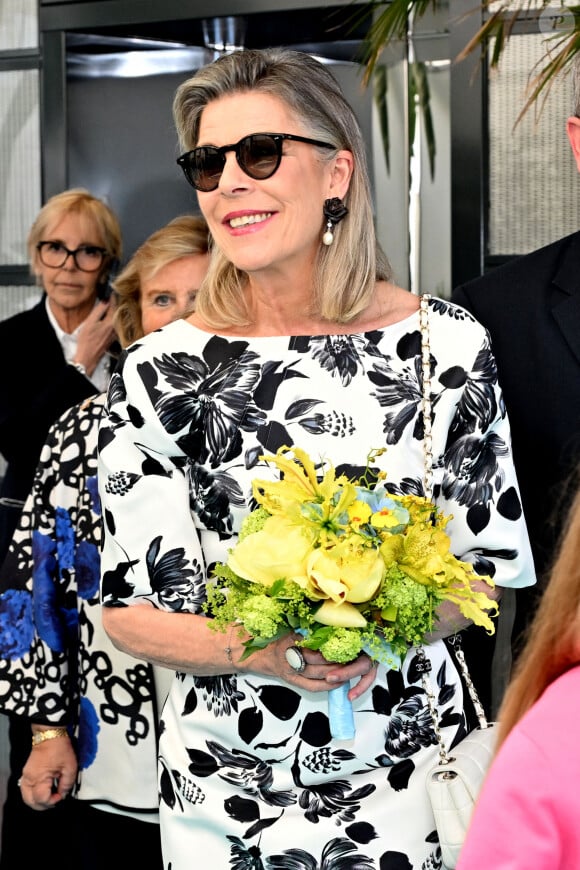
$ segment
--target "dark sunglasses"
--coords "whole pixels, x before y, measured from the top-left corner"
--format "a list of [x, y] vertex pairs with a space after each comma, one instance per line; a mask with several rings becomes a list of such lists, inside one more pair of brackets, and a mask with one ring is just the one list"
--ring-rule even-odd
[[210, 192], [217, 188], [225, 165], [227, 152], [234, 151], [239, 165], [248, 176], [257, 180], [264, 180], [274, 175], [280, 165], [282, 154], [282, 144], [284, 140], [293, 140], [329, 149], [335, 149], [334, 145], [298, 135], [270, 133], [256, 133], [244, 137], [236, 143], [220, 147], [208, 146], [201, 146], [183, 154], [177, 160], [190, 184], [196, 189], [203, 192]]

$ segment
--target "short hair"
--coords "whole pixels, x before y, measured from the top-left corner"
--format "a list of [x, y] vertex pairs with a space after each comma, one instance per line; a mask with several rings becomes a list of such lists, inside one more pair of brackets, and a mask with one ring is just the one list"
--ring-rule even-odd
[[[328, 247], [321, 244], [315, 266], [313, 313], [329, 321], [347, 322], [353, 319], [369, 305], [377, 280], [391, 280], [391, 268], [376, 239], [365, 146], [360, 126], [336, 79], [325, 65], [304, 52], [281, 47], [261, 50], [240, 50], [223, 56], [201, 69], [177, 88], [173, 104], [173, 112], [181, 148], [186, 151], [197, 146], [202, 112], [212, 101], [234, 93], [260, 92], [280, 99], [306, 131], [308, 136], [334, 145], [337, 151], [343, 149], [350, 151], [354, 158], [353, 173], [345, 200], [350, 213], [334, 230], [335, 242]], [[235, 267], [216, 247], [206, 281], [198, 294], [196, 309], [213, 328], [249, 324], [251, 319], [242, 294], [247, 275]], [[324, 229], [323, 202], [313, 202], [312, 207], [320, 211], [321, 237]], [[321, 161], [331, 159], [328, 150], [319, 149]]]
[[209, 250], [210, 240], [207, 224], [201, 216], [182, 215], [175, 218], [149, 236], [137, 250], [113, 283], [116, 305], [114, 318], [115, 326], [121, 345], [125, 347], [143, 336], [141, 300], [141, 284], [143, 280], [154, 277], [157, 272], [167, 265], [185, 256], [207, 254]]
[[113, 264], [122, 258], [122, 236], [119, 221], [112, 209], [103, 200], [96, 197], [87, 190], [79, 187], [66, 190], [49, 198], [39, 212], [28, 234], [27, 245], [31, 273], [36, 276], [38, 261], [37, 243], [45, 239], [50, 227], [69, 214], [75, 214], [93, 223], [100, 238], [100, 243], [108, 253], [99, 277], [100, 283], [106, 283]]

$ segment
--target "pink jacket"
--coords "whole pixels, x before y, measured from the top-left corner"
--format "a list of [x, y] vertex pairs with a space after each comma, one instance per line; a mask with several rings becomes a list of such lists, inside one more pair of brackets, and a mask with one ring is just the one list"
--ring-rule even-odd
[[580, 870], [580, 667], [575, 667], [555, 681], [515, 727], [502, 746], [487, 775], [456, 870]]

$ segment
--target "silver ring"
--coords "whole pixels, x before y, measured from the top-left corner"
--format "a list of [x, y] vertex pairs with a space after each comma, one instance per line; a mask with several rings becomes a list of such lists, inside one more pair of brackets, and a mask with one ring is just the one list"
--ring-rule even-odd
[[295, 646], [289, 646], [285, 652], [285, 656], [288, 663], [293, 670], [298, 673], [302, 673], [305, 669], [307, 664], [304, 656], [301, 650]]
[[17, 782], [17, 785], [20, 789], [22, 782], [22, 778], [23, 777], [19, 778]]

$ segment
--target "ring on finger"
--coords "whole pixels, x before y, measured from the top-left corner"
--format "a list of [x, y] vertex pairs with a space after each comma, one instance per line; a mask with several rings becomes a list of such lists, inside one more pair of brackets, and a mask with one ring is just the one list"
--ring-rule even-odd
[[297, 673], [302, 673], [305, 669], [307, 664], [304, 656], [301, 650], [295, 646], [289, 646], [285, 652], [285, 658], [292, 669]]

